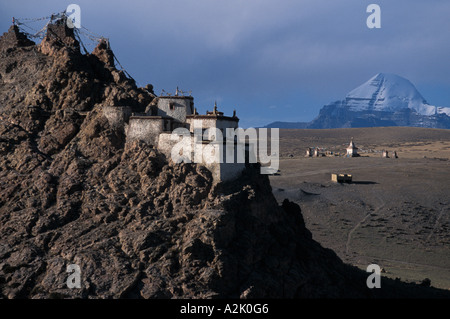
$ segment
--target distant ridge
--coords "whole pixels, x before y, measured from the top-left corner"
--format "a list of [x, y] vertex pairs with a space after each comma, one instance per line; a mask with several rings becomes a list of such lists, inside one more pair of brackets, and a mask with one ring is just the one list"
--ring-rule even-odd
[[304, 129], [308, 127], [309, 123], [307, 122], [286, 122], [276, 121], [265, 126], [265, 128], [276, 128], [295, 129]]
[[387, 73], [378, 73], [366, 82], [348, 93], [344, 99], [324, 106], [317, 117], [309, 123], [299, 122], [274, 122], [267, 125], [268, 128], [315, 128], [319, 129], [328, 128], [365, 127], [400, 126], [438, 128], [450, 129], [450, 107], [439, 107], [428, 104], [412, 83], [408, 80], [398, 75]]

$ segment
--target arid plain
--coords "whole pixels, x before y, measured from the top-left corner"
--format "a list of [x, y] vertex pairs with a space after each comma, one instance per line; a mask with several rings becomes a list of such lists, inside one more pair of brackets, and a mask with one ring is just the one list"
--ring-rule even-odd
[[[343, 261], [365, 269], [370, 263], [377, 263], [382, 269], [382, 275], [408, 282], [420, 283], [426, 278], [431, 279], [431, 286], [450, 290], [450, 130], [398, 127], [382, 128], [360, 128], [317, 130], [280, 130], [280, 173], [270, 177], [273, 193], [279, 202], [287, 198], [299, 204], [307, 227], [322, 246], [333, 249]], [[331, 181], [331, 173], [352, 174], [352, 183], [339, 184]], [[343, 155], [352, 137], [361, 157], [347, 157]], [[329, 156], [305, 157], [307, 147], [319, 148], [320, 152]], [[388, 150], [390, 158], [382, 158], [382, 150]], [[399, 158], [391, 156], [395, 150]]]

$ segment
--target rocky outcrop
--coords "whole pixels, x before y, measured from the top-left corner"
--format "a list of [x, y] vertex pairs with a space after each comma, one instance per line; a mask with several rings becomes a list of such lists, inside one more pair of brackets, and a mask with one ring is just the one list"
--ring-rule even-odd
[[0, 47], [4, 50], [11, 49], [19, 47], [33, 46], [35, 43], [27, 38], [26, 35], [21, 32], [20, 31], [17, 25], [13, 25], [9, 28], [8, 32], [4, 33], [0, 39]]
[[[175, 164], [150, 146], [140, 142], [126, 143], [123, 128], [106, 117], [102, 107], [123, 105], [134, 111], [144, 110], [152, 101], [151, 85], [143, 90], [114, 67], [108, 47], [102, 44], [90, 55], [82, 55], [62, 25], [52, 27], [55, 37], [47, 37], [40, 45], [1, 47], [0, 78], [0, 298], [111, 298], [326, 297], [407, 296], [426, 293], [431, 296], [444, 294], [431, 288], [407, 287], [388, 281], [382, 283], [393, 288], [380, 291], [369, 290], [366, 286], [366, 274], [342, 263], [332, 251], [323, 248], [313, 240], [303, 221], [299, 206], [286, 200], [280, 207], [273, 196], [268, 177], [259, 173], [258, 167], [248, 167], [240, 178], [232, 183], [214, 183], [210, 172], [202, 166], [193, 164]], [[68, 288], [66, 267], [76, 263], [80, 268], [81, 288]]]
[[9, 38], [16, 37], [18, 27], [14, 26], [0, 38], [0, 79], [2, 86], [0, 97], [0, 105], [3, 114], [11, 109], [19, 112], [21, 107], [36, 106], [40, 111], [53, 112], [60, 110], [73, 109], [77, 111], [90, 111], [97, 105], [122, 106], [131, 106], [135, 112], [143, 111], [153, 99], [152, 93], [143, 88], [138, 88], [133, 80], [127, 77], [122, 70], [117, 70], [114, 65], [112, 51], [101, 41], [92, 54], [84, 55], [80, 53], [80, 45], [73, 35], [73, 31], [62, 23], [49, 25], [47, 34], [39, 45], [17, 46], [11, 47]]

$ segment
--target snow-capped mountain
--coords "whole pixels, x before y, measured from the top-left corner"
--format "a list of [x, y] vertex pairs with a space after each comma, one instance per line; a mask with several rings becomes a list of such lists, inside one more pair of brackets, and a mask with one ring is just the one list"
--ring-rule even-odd
[[324, 106], [317, 117], [310, 123], [294, 123], [274, 122], [266, 127], [294, 128], [293, 126], [300, 128], [329, 128], [352, 127], [393, 126], [409, 126], [439, 128], [450, 128], [450, 107], [438, 107], [429, 104], [410, 81], [398, 75], [385, 73], [379, 73], [363, 84], [349, 92], [344, 99]]
[[395, 74], [379, 73], [360, 86], [348, 93], [345, 99], [346, 105], [350, 111], [377, 111], [394, 112], [408, 108], [421, 115], [425, 115], [429, 116], [438, 113], [446, 113], [450, 116], [450, 108], [439, 108], [428, 104], [412, 83], [408, 80]]

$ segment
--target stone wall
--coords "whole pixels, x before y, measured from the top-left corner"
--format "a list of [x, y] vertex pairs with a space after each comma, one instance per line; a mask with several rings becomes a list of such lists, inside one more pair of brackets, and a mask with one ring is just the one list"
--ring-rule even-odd
[[[178, 143], [182, 143], [186, 146], [185, 149], [187, 148], [188, 144], [192, 143], [191, 138], [191, 137], [185, 139], [181, 139], [181, 137], [178, 139], [172, 140], [172, 133], [160, 133], [157, 145], [159, 151], [165, 155], [168, 159], [172, 157], [171, 154], [173, 147]], [[187, 156], [189, 155], [187, 154], [183, 154]]]
[[[229, 128], [234, 129], [238, 128], [238, 120], [233, 118], [217, 116], [211, 116], [205, 115], [207, 116], [188, 116], [186, 120], [187, 126], [192, 134], [195, 129], [199, 129], [201, 127], [203, 133], [206, 129], [210, 129], [211, 137], [214, 139], [216, 138], [212, 136], [216, 132], [211, 129], [218, 128], [222, 133], [222, 135], [225, 139], [227, 137], [227, 133], [226, 129]], [[232, 138], [234, 139], [234, 135]], [[202, 138], [205, 139], [205, 137]]]
[[173, 96], [175, 97], [159, 97], [157, 107], [157, 116], [170, 117], [176, 120], [183, 123], [186, 121], [186, 115], [192, 114], [193, 104], [193, 97], [179, 97]]
[[147, 143], [154, 146], [158, 145], [158, 141], [159, 135], [163, 130], [164, 119], [160, 117], [154, 116], [156, 117], [144, 116], [141, 117], [137, 116], [132, 116], [129, 120], [129, 124], [126, 133], [126, 138], [127, 142], [135, 140], [139, 140]]
[[230, 117], [212, 116], [204, 115], [199, 116], [189, 116], [186, 118], [186, 122], [188, 125], [189, 130], [193, 133], [194, 131], [194, 127], [199, 127], [201, 123], [202, 129], [211, 128], [216, 128], [220, 129], [225, 133], [225, 128], [231, 128], [235, 129], [238, 128], [238, 120]]
[[102, 109], [102, 114], [106, 117], [108, 121], [110, 126], [116, 128], [121, 128], [125, 130], [126, 132], [125, 127], [126, 127], [128, 122], [131, 115], [131, 107], [125, 106], [103, 106]]
[[[234, 160], [230, 163], [226, 163], [226, 156], [227, 152], [226, 148], [226, 144], [215, 142], [211, 143], [198, 141], [195, 141], [195, 136], [189, 135], [172, 140], [172, 134], [168, 133], [163, 133], [159, 135], [158, 150], [164, 154], [168, 158], [175, 160], [177, 159], [172, 157], [172, 150], [176, 156], [189, 158], [190, 161], [204, 166], [211, 171], [213, 178], [215, 182], [232, 180], [239, 176], [245, 168], [245, 163], [237, 163], [237, 144], [233, 144], [234, 150]], [[245, 145], [239, 145], [243, 147], [245, 152]], [[199, 148], [201, 151], [201, 158], [199, 154]]]
[[[240, 176], [240, 175], [245, 168], [245, 163], [238, 163], [237, 158], [237, 146], [244, 146], [241, 144], [233, 144], [234, 150], [234, 156], [233, 160], [227, 163], [227, 148], [225, 142], [222, 146], [222, 155], [221, 153], [222, 163], [207, 163], [213, 161], [215, 154], [211, 154], [205, 151], [204, 153], [204, 158], [207, 162], [205, 165], [212, 173], [214, 180], [223, 182], [230, 181]], [[216, 144], [215, 142], [210, 144]]]
[[222, 130], [224, 130], [223, 131], [225, 135], [225, 129], [227, 128], [231, 128], [235, 129], [238, 128], [238, 121], [233, 119], [229, 119], [228, 117], [223, 117], [225, 118], [219, 118], [216, 123], [216, 127]]

